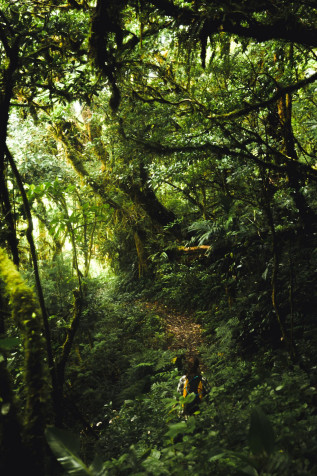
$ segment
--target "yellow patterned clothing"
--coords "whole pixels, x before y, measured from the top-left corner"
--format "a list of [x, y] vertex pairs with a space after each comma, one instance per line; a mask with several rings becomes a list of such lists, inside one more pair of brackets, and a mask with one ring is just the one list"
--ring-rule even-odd
[[194, 392], [196, 398], [191, 402], [187, 404], [183, 407], [183, 412], [187, 414], [191, 414], [198, 410], [198, 406], [202, 399], [209, 393], [210, 389], [208, 382], [206, 378], [200, 375], [189, 377], [185, 375], [180, 378], [177, 389], [177, 391], [184, 397]]
[[[180, 378], [177, 388], [177, 392], [183, 395], [184, 387], [187, 377], [188, 376], [184, 375]], [[210, 391], [210, 386], [207, 380], [204, 376], [201, 376], [201, 380], [203, 385], [203, 392], [204, 396], [208, 394]]]

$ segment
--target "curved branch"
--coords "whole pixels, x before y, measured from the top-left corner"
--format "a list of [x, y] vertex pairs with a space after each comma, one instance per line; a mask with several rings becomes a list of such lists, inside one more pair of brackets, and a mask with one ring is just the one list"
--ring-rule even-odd
[[222, 114], [212, 114], [208, 116], [208, 119], [234, 119], [245, 115], [261, 108], [265, 108], [275, 102], [279, 99], [284, 96], [300, 89], [312, 83], [317, 80], [317, 71], [316, 73], [294, 84], [286, 86], [280, 89], [270, 98], [266, 100], [258, 102], [254, 104], [247, 105], [245, 108], [237, 110]]
[[290, 167], [295, 167], [301, 175], [309, 175], [311, 179], [317, 181], [317, 170], [303, 163], [297, 162], [278, 152], [274, 154], [283, 158], [285, 165], [279, 165], [267, 162], [247, 152], [233, 150], [226, 146], [221, 146], [214, 144], [206, 143], [199, 145], [173, 146], [166, 146], [159, 143], [150, 143], [136, 138], [130, 137], [130, 139], [146, 148], [146, 149], [154, 151], [160, 154], [170, 154], [178, 152], [210, 151], [219, 156], [229, 156], [229, 157], [251, 161], [260, 167], [276, 171], [282, 173], [287, 173]]
[[134, 96], [143, 102], [148, 103], [152, 103], [156, 102], [169, 105], [178, 106], [185, 103], [191, 103], [195, 102], [193, 100], [189, 98], [185, 98], [179, 101], [170, 101], [166, 99], [157, 91], [156, 90], [156, 94], [159, 96], [157, 97], [147, 98], [142, 96], [140, 93], [135, 90], [132, 91], [132, 92]]

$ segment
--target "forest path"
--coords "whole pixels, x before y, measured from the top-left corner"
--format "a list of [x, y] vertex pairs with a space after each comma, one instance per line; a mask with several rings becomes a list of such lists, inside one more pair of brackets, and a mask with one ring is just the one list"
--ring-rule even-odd
[[167, 340], [168, 349], [176, 351], [175, 350], [185, 349], [188, 353], [199, 353], [198, 349], [203, 343], [203, 339], [201, 326], [195, 322], [193, 317], [189, 314], [181, 314], [165, 305], [156, 301], [154, 302], [142, 302], [141, 306], [144, 310], [148, 310], [155, 313], [161, 317], [164, 323]]

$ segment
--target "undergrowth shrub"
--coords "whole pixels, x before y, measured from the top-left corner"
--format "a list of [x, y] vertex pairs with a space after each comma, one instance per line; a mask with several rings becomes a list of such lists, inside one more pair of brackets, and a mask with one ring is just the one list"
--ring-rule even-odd
[[[98, 436], [98, 443], [89, 437], [78, 421], [71, 427], [81, 432], [82, 456], [88, 465], [97, 449], [103, 462], [102, 475], [145, 475], [212, 474], [223, 476], [242, 474], [281, 476], [308, 476], [316, 472], [316, 378], [312, 369], [316, 366], [315, 348], [315, 311], [309, 306], [315, 302], [314, 288], [313, 244], [309, 256], [294, 243], [280, 241], [277, 287], [277, 299], [283, 325], [296, 350], [295, 360], [291, 361], [287, 347], [282, 340], [271, 298], [272, 257], [270, 243], [258, 241], [240, 243], [233, 251], [209, 260], [190, 264], [161, 261], [156, 270], [155, 280], [140, 280], [135, 288], [130, 280], [112, 283], [108, 280], [87, 280], [85, 301], [80, 326], [66, 373], [68, 394]], [[201, 405], [201, 413], [186, 421], [180, 413], [181, 405], [176, 389], [179, 373], [174, 363], [175, 353], [167, 350], [167, 342], [161, 318], [140, 304], [147, 299], [158, 300], [183, 312], [190, 311], [203, 328], [206, 343], [200, 350], [211, 388], [209, 400]], [[274, 435], [274, 446], [254, 435], [252, 424], [256, 421]], [[48, 278], [45, 289], [53, 304], [56, 293]], [[65, 305], [68, 310], [73, 283], [71, 280], [65, 290]], [[63, 318], [63, 307], [56, 306], [56, 323]], [[55, 343], [59, 345], [57, 334], [62, 332], [56, 324]]]

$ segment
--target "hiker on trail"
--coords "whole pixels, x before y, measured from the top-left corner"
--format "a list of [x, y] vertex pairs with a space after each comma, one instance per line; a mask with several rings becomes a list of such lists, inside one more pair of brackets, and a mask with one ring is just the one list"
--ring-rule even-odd
[[203, 398], [209, 393], [210, 389], [208, 382], [206, 378], [202, 376], [199, 367], [199, 361], [198, 357], [194, 356], [190, 356], [187, 360], [186, 367], [186, 374], [181, 377], [178, 384], [177, 391], [184, 397], [191, 393], [195, 393], [195, 397], [192, 402], [188, 403], [184, 406], [183, 413], [185, 415], [191, 415], [200, 409], [198, 407]]

